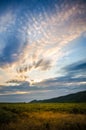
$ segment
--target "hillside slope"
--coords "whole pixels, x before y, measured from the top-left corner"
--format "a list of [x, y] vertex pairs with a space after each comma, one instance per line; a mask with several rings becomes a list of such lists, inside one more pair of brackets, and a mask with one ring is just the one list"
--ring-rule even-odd
[[56, 102], [60, 103], [61, 102], [62, 103], [63, 102], [67, 103], [65, 102], [76, 102], [74, 103], [84, 102], [82, 103], [86, 102], [86, 91], [81, 91], [83, 92], [79, 92], [71, 94], [64, 96], [54, 98], [42, 100], [34, 100], [30, 102], [32, 103], [36, 103], [40, 102], [45, 103], [56, 103]]

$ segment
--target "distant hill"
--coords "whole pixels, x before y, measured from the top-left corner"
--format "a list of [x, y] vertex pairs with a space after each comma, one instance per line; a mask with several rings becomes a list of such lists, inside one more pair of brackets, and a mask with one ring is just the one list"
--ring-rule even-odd
[[86, 102], [86, 91], [81, 91], [83, 92], [79, 92], [71, 94], [64, 96], [54, 98], [42, 100], [34, 100], [30, 102], [32, 103], [71, 103], [69, 102], [74, 103], [81, 103], [82, 101], [82, 103]]

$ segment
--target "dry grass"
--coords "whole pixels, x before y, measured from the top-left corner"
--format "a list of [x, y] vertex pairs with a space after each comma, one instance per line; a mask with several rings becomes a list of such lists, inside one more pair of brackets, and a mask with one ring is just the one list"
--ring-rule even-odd
[[17, 119], [17, 121], [8, 123], [9, 124], [2, 125], [2, 128], [1, 126], [0, 130], [85, 130], [86, 126], [86, 115], [76, 114], [78, 115], [73, 114], [61, 113], [45, 112], [34, 112], [30, 113], [23, 113], [21, 114], [21, 118]]
[[[9, 105], [6, 107], [6, 105], [3, 106], [2, 104], [1, 108], [5, 111], [2, 113], [3, 117], [3, 118], [0, 117], [1, 120], [2, 118], [0, 125], [0, 130], [85, 130], [86, 128], [86, 115], [85, 113], [81, 114], [82, 113], [77, 113], [75, 114], [69, 111], [67, 113], [68, 107], [68, 105], [65, 106], [66, 109], [67, 106], [67, 110], [65, 109], [65, 111], [56, 111], [56, 107], [54, 112], [54, 108], [56, 105], [56, 103], [54, 107], [54, 104], [47, 105], [45, 103], [44, 106], [43, 106], [40, 103], [39, 108], [38, 106], [34, 106], [35, 105], [34, 103], [31, 111], [31, 107], [30, 105], [30, 109], [28, 105], [28, 110], [27, 108], [26, 110], [26, 106], [25, 109], [21, 109], [21, 107], [17, 107], [19, 106], [17, 104], [15, 108], [15, 106]], [[51, 105], [53, 109], [51, 111]], [[46, 106], [45, 110], [43, 107]], [[39, 110], [40, 106], [41, 105], [41, 110], [40, 108]], [[62, 107], [63, 109], [63, 105], [64, 105], [63, 103]], [[35, 111], [33, 108], [35, 107]], [[85, 111], [85, 106], [84, 109]], [[5, 121], [4, 119], [5, 117]], [[9, 118], [9, 122], [8, 120]], [[27, 107], [27, 104], [26, 105]], [[58, 106], [58, 103], [57, 105]], [[24, 105], [23, 107], [24, 108]], [[61, 109], [61, 106], [60, 107]]]

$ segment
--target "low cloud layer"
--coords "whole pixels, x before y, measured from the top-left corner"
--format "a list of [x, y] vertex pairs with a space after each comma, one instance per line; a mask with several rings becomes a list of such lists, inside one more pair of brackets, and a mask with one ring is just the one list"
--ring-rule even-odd
[[[7, 84], [8, 84], [12, 83], [13, 85], [14, 86], [10, 85], [4, 86], [0, 86], [0, 97], [2, 98], [7, 95], [12, 95], [14, 98], [16, 94], [18, 96], [22, 98], [23, 98], [24, 94], [29, 102], [31, 100], [35, 97], [37, 100], [40, 95], [41, 99], [42, 99], [41, 95], [42, 95], [46, 96], [43, 98], [50, 98], [51, 95], [53, 97], [58, 96], [59, 96], [80, 91], [86, 90], [86, 73], [84, 71], [84, 67], [83, 69], [84, 65], [86, 70], [85, 61], [81, 62], [82, 61], [75, 63], [71, 64], [65, 68], [63, 68], [63, 72], [64, 70], [66, 71], [66, 75], [64, 76], [48, 79], [38, 83], [34, 83], [33, 85], [30, 85], [30, 83], [25, 81], [21, 81], [13, 80], [7, 82]], [[74, 73], [71, 75], [70, 76], [70, 71]], [[79, 71], [80, 70], [80, 73], [77, 72], [77, 70]], [[76, 69], [74, 68], [78, 68]], [[57, 95], [56, 94], [57, 91]], [[28, 99], [27, 97], [28, 95]], [[80, 68], [79, 67], [80, 65]], [[54, 94], [56, 95], [53, 95]], [[24, 102], [24, 99], [23, 100]]]

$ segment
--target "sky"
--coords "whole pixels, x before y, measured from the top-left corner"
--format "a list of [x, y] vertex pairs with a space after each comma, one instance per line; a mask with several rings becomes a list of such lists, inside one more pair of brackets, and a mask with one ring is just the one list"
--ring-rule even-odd
[[46, 99], [50, 98], [57, 97], [68, 94], [86, 90], [86, 0], [0, 0], [0, 102], [28, 102], [35, 99]]

